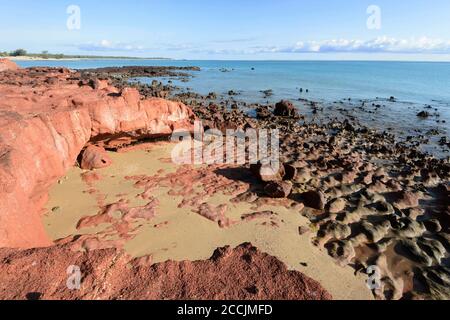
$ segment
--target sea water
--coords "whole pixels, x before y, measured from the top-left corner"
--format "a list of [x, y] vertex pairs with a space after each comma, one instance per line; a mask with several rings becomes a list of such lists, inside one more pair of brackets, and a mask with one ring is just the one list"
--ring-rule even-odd
[[[226, 96], [230, 89], [240, 94], [233, 99], [254, 103], [273, 103], [282, 99], [292, 100], [300, 109], [302, 113], [307, 113], [308, 109], [302, 99], [312, 100], [326, 105], [329, 110], [338, 110], [344, 107], [353, 115], [359, 115], [362, 123], [380, 130], [394, 132], [405, 138], [409, 135], [430, 136], [435, 146], [442, 137], [449, 137], [450, 127], [450, 63], [442, 62], [386, 62], [364, 61], [226, 61], [184, 60], [143, 60], [94, 59], [90, 60], [28, 61], [17, 62], [22, 67], [42, 66], [63, 67], [78, 69], [125, 66], [199, 66], [202, 71], [185, 71], [192, 76], [187, 83], [177, 79], [170, 79], [175, 86], [205, 95], [211, 92]], [[417, 118], [417, 113], [426, 109], [433, 116], [427, 119]], [[360, 107], [363, 103], [367, 106], [382, 106], [372, 111], [361, 111]], [[273, 90], [273, 95], [267, 98], [261, 91]], [[140, 81], [151, 83], [152, 79], [139, 78]], [[439, 134], [432, 136], [428, 133], [437, 130]], [[160, 78], [164, 82], [168, 82], [169, 78]], [[449, 155], [447, 150], [439, 156]], [[395, 97], [395, 102], [390, 101], [390, 97]]]

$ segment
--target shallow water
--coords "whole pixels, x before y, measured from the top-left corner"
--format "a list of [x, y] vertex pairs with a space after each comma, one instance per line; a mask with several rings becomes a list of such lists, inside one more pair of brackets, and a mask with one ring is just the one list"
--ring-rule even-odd
[[[404, 138], [408, 136], [422, 136], [431, 138], [431, 142], [423, 143], [423, 150], [441, 158], [448, 156], [448, 148], [440, 148], [437, 143], [442, 137], [449, 137], [450, 121], [450, 63], [428, 62], [378, 62], [356, 61], [206, 61], [184, 60], [79, 60], [75, 61], [22, 61], [17, 63], [22, 67], [39, 66], [62, 66], [77, 69], [106, 67], [111, 66], [198, 66], [202, 70], [189, 72], [194, 76], [184, 83], [179, 79], [169, 79], [178, 87], [205, 95], [212, 91], [224, 96], [231, 90], [240, 93], [234, 99], [251, 103], [271, 103], [284, 99], [295, 101], [301, 112], [307, 115], [310, 111], [300, 99], [306, 99], [321, 102], [327, 114], [334, 117], [339, 109], [346, 109], [347, 114], [356, 117], [360, 123], [384, 131], [388, 131]], [[417, 118], [417, 113], [425, 109], [434, 116], [427, 119]], [[261, 91], [272, 89], [274, 94], [266, 99]], [[428, 134], [432, 129], [439, 131], [435, 136]], [[142, 82], [151, 83], [152, 79], [140, 78]], [[364, 110], [359, 109], [364, 102], [368, 109]], [[396, 102], [388, 101], [391, 96], [396, 97]], [[169, 78], [162, 78], [162, 82], [168, 82]], [[374, 108], [375, 104], [381, 107]]]
[[[154, 66], [200, 66], [201, 72], [191, 72], [195, 76], [187, 85], [197, 92], [204, 94], [214, 91], [223, 93], [230, 90], [241, 91], [249, 99], [257, 100], [262, 98], [260, 90], [273, 89], [275, 99], [280, 97], [293, 99], [301, 97], [312, 99], [320, 99], [332, 101], [350, 97], [354, 99], [370, 99], [394, 96], [400, 100], [414, 103], [431, 104], [439, 104], [448, 109], [450, 108], [450, 63], [408, 62], [321, 61], [214, 61], [176, 60], [79, 60], [77, 61], [21, 61], [17, 63], [22, 67], [39, 66], [61, 66], [79, 69], [115, 66], [149, 65]], [[309, 93], [300, 94], [299, 88], [309, 89]], [[228, 72], [221, 72], [224, 68]]]

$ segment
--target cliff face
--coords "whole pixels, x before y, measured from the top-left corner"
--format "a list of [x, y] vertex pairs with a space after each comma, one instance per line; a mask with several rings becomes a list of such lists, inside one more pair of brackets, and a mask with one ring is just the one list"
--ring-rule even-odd
[[142, 100], [137, 90], [127, 88], [120, 92], [105, 81], [81, 79], [79, 74], [66, 69], [37, 68], [18, 70], [1, 60], [0, 70], [7, 70], [0, 73], [0, 247], [30, 248], [51, 245], [41, 222], [42, 208], [46, 201], [49, 188], [73, 166], [83, 148], [90, 142], [110, 147], [129, 144], [141, 139], [170, 135], [176, 129], [191, 130], [195, 117], [190, 109], [182, 104], [159, 99]]

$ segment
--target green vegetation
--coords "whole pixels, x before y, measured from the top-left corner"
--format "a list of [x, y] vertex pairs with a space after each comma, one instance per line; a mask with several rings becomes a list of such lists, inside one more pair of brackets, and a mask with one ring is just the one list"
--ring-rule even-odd
[[157, 57], [148, 58], [144, 58], [124, 56], [106, 56], [84, 55], [76, 55], [54, 54], [50, 53], [47, 51], [43, 51], [40, 53], [29, 53], [24, 49], [16, 49], [16, 50], [9, 52], [4, 51], [0, 51], [0, 57], [13, 57], [24, 56], [32, 58], [51, 59], [143, 59], [164, 60], [168, 60], [167, 58]]
[[8, 55], [15, 57], [20, 56], [25, 56], [27, 55], [27, 51], [24, 49], [18, 49], [13, 51]]

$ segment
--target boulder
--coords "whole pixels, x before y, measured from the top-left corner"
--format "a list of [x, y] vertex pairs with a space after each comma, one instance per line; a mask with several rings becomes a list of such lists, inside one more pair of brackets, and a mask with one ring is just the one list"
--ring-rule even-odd
[[295, 107], [292, 102], [286, 100], [282, 100], [275, 105], [274, 115], [276, 116], [285, 117], [299, 118], [300, 117], [296, 108]]
[[295, 179], [297, 175], [297, 168], [291, 165], [285, 164], [284, 166], [285, 174], [283, 178], [284, 180], [289, 181], [295, 180]]
[[297, 175], [297, 170], [294, 166], [286, 164], [280, 165], [278, 171], [274, 170], [271, 165], [258, 163], [250, 166], [250, 169], [256, 177], [264, 182], [283, 181], [292, 181], [296, 179]]
[[281, 182], [272, 182], [268, 183], [264, 189], [265, 193], [270, 197], [275, 198], [286, 198], [291, 194], [292, 190], [292, 183], [283, 181]]
[[418, 117], [422, 118], [426, 118], [430, 117], [430, 114], [426, 111], [422, 111], [418, 113], [417, 116]]
[[266, 164], [258, 163], [259, 164], [254, 164], [250, 166], [250, 169], [254, 175], [262, 181], [265, 182], [271, 182], [282, 181], [285, 175], [285, 170], [283, 165], [280, 165], [277, 170], [271, 165], [270, 164]]
[[303, 203], [308, 207], [319, 210], [324, 210], [327, 202], [326, 203], [326, 198], [322, 191], [310, 191], [305, 193], [301, 194], [301, 198], [303, 199]]
[[88, 170], [99, 169], [107, 167], [111, 165], [112, 161], [104, 148], [91, 145], [86, 148], [82, 155], [80, 167], [84, 170]]

